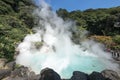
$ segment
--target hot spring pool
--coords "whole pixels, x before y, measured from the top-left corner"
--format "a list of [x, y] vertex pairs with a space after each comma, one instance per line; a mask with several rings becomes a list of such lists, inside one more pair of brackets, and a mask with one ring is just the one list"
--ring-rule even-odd
[[99, 72], [105, 69], [105, 66], [97, 57], [93, 56], [77, 55], [73, 55], [69, 56], [71, 55], [68, 56], [64, 55], [46, 54], [39, 54], [35, 53], [37, 54], [32, 55], [34, 54], [26, 54], [21, 56], [25, 56], [20, 58], [23, 58], [23, 60], [26, 59], [26, 61], [22, 62], [18, 62], [21, 64], [31, 68], [31, 70], [32, 70], [37, 73], [39, 74], [42, 69], [47, 68], [45, 67], [51, 68], [57, 72], [58, 73], [59, 73], [62, 78], [70, 78], [72, 75], [73, 71], [81, 71], [89, 74], [90, 73], [94, 71], [98, 71]]

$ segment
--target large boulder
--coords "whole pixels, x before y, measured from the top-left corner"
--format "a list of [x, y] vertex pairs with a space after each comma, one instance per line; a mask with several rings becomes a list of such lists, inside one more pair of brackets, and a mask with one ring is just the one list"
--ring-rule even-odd
[[107, 78], [107, 79], [114, 80], [120, 80], [120, 78], [117, 73], [117, 72], [110, 70], [105, 70], [101, 72], [103, 76]]
[[97, 72], [92, 72], [89, 76], [89, 80], [106, 80], [106, 79], [101, 73]]
[[57, 73], [53, 70], [49, 68], [46, 68], [42, 70], [40, 74], [40, 79], [38, 80], [61, 80], [61, 79], [58, 73]]
[[73, 75], [70, 80], [88, 80], [88, 75], [82, 72], [78, 71], [74, 71], [73, 74]]

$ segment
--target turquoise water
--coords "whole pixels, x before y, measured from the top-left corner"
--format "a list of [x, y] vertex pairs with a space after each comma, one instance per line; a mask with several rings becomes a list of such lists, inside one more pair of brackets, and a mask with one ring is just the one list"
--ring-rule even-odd
[[75, 59], [73, 61], [72, 59], [69, 65], [66, 69], [62, 70], [63, 71], [59, 74], [64, 78], [70, 78], [72, 75], [73, 71], [81, 71], [89, 74], [90, 73], [94, 71], [98, 71], [99, 72], [103, 70], [104, 68], [105, 70], [105, 68], [104, 64], [99, 61], [96, 57], [82, 56], [80, 57], [73, 58]]
[[86, 56], [76, 55], [72, 55], [68, 57], [69, 56], [61, 56], [61, 57], [57, 55], [46, 55], [40, 54], [42, 55], [36, 55], [32, 57], [34, 59], [30, 59], [33, 61], [31, 61], [31, 65], [30, 65], [33, 71], [37, 72], [35, 73], [40, 73], [40, 70], [47, 67], [51, 68], [57, 72], [58, 73], [59, 73], [62, 78], [70, 78], [72, 75], [73, 71], [81, 71], [89, 74], [90, 73], [94, 72], [92, 71], [97, 71], [99, 72], [105, 69], [105, 65], [96, 57], [92, 56]]

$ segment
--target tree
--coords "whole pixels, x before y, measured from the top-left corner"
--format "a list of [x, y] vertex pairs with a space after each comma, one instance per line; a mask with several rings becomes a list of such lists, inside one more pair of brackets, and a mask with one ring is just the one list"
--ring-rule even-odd
[[69, 15], [67, 10], [65, 9], [60, 8], [60, 9], [55, 12], [59, 15], [57, 16], [59, 16], [63, 18], [65, 21], [67, 19]]

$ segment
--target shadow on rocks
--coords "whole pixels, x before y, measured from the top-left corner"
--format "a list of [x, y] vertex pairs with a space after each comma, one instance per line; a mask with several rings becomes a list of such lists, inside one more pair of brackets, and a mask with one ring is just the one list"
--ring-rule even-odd
[[73, 74], [73, 75], [70, 80], [88, 80], [88, 75], [82, 72], [78, 71], [74, 71]]
[[89, 76], [89, 80], [106, 80], [106, 79], [101, 73], [97, 72], [92, 72]]

